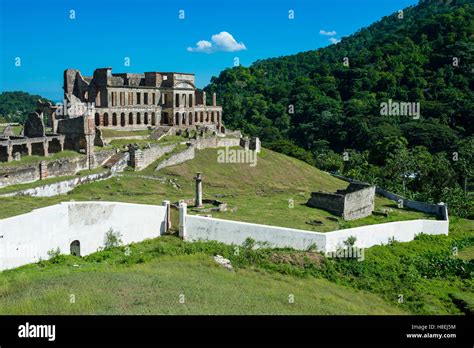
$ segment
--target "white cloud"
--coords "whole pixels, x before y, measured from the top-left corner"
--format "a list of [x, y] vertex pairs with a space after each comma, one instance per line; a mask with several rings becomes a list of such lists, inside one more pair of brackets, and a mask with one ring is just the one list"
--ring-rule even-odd
[[342, 40], [334, 38], [329, 38], [329, 41], [334, 44], [336, 44], [340, 42]]
[[197, 42], [195, 47], [188, 47], [186, 51], [193, 52], [211, 53], [219, 51], [233, 52], [247, 49], [243, 42], [238, 43], [230, 33], [224, 31], [219, 33], [211, 36], [211, 41], [201, 40]]
[[333, 36], [337, 34], [336, 31], [326, 31], [322, 29], [318, 32], [322, 35], [329, 36]]

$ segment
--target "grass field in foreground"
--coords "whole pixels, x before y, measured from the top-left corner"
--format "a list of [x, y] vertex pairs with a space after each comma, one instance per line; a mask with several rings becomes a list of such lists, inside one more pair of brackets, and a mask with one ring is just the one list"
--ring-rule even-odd
[[[395, 304], [389, 304], [376, 295], [332, 283], [325, 279], [303, 278], [273, 273], [258, 269], [238, 269], [234, 272], [229, 271], [216, 263], [210, 255], [199, 253], [190, 255], [161, 256], [145, 262], [136, 264], [111, 264], [106, 262], [86, 261], [70, 256], [64, 264], [31, 265], [0, 273], [0, 314], [211, 314], [408, 314]], [[174, 237], [160, 237], [165, 240]], [[74, 295], [74, 303], [69, 302]]]

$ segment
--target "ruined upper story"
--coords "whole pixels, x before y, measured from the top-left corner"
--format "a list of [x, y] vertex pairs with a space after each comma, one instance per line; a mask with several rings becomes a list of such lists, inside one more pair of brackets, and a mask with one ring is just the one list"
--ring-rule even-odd
[[[206, 97], [205, 92], [196, 90], [194, 74], [171, 72], [146, 72], [142, 74], [128, 73], [112, 73], [112, 68], [99, 68], [94, 71], [93, 76], [83, 76], [78, 69], [67, 69], [64, 73], [64, 90], [65, 98], [71, 102], [77, 101], [95, 103], [96, 107], [106, 108], [124, 106], [131, 106], [150, 107], [159, 106], [165, 108], [194, 107], [200, 105], [206, 105]], [[217, 106], [213, 96], [213, 106]]]

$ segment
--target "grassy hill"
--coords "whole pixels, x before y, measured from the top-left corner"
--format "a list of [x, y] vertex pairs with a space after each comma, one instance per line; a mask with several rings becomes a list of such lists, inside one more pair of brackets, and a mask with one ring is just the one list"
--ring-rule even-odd
[[[266, 249], [253, 250], [250, 246], [241, 246], [241, 253], [235, 256], [234, 247], [212, 242], [186, 243], [173, 236], [162, 237], [129, 246], [132, 256], [126, 255], [124, 246], [79, 258], [61, 255], [49, 260], [0, 273], [0, 312], [11, 314], [307, 314], [459, 314], [472, 312], [473, 303], [471, 294], [474, 288], [470, 274], [473, 270], [472, 252], [474, 224], [470, 219], [451, 218], [450, 236], [421, 236], [409, 243], [394, 242], [385, 246], [377, 246], [366, 250], [364, 261], [329, 259], [316, 252]], [[204, 178], [204, 196], [208, 198], [218, 197], [229, 204], [230, 211], [212, 215], [225, 218], [321, 231], [399, 219], [423, 218], [425, 214], [397, 208], [392, 201], [376, 198], [376, 208], [393, 208], [388, 218], [373, 216], [353, 222], [334, 221], [327, 219], [332, 214], [303, 205], [313, 190], [333, 191], [348, 184], [301, 161], [264, 149], [255, 168], [245, 164], [223, 164], [217, 162], [217, 148], [198, 151], [194, 160], [155, 173], [153, 165], [140, 172], [127, 171], [111, 179], [84, 185], [66, 195], [48, 198], [14, 197], [0, 199], [0, 218], [17, 214], [39, 207], [71, 199], [133, 202], [159, 205], [164, 198], [176, 201], [194, 197], [194, 174], [202, 170]], [[235, 273], [222, 268], [211, 259], [218, 254], [230, 259], [235, 268]], [[305, 223], [309, 219], [319, 219], [325, 224], [316, 227]], [[460, 250], [459, 257], [452, 254], [453, 246]], [[180, 294], [185, 294], [185, 303], [179, 303]], [[289, 295], [294, 295], [295, 303], [288, 303]], [[294, 198], [294, 208], [289, 208], [288, 201]], [[71, 293], [75, 296], [75, 303], [69, 303]], [[401, 293], [404, 299], [403, 303], [397, 302]]]
[[[241, 66], [224, 69], [205, 89], [209, 96], [216, 92], [223, 107], [224, 122], [228, 127], [241, 130], [246, 135], [260, 137], [266, 147], [304, 160], [326, 170], [337, 171], [352, 178], [379, 184], [390, 191], [433, 203], [448, 202], [452, 214], [463, 217], [469, 217], [474, 208], [474, 196], [465, 194], [473, 180], [474, 156], [474, 103], [473, 55], [474, 51], [473, 29], [474, 5], [473, 0], [453, 0], [447, 1], [427, 0], [403, 9], [403, 20], [397, 11], [347, 37], [343, 37], [340, 43], [292, 55], [258, 60], [247, 67]], [[389, 101], [419, 103], [422, 115], [417, 119], [406, 115], [385, 115], [380, 108]], [[452, 161], [453, 152], [459, 153], [461, 161]], [[460, 58], [461, 64], [452, 64], [455, 57]]]
[[[159, 172], [154, 171], [156, 163], [139, 172], [127, 171], [111, 179], [84, 185], [73, 190], [68, 195], [45, 198], [22, 197], [4, 198], [0, 201], [0, 218], [23, 213], [32, 209], [66, 200], [92, 200], [115, 201], [150, 204], [161, 204], [162, 200], [167, 199], [176, 202], [182, 199], [194, 199], [195, 184], [193, 178], [196, 172], [203, 172], [203, 189], [205, 198], [218, 199], [227, 203], [229, 207], [228, 212], [212, 213], [214, 217], [324, 232], [336, 229], [391, 221], [434, 217], [421, 213], [404, 209], [398, 209], [394, 202], [380, 197], [376, 197], [376, 210], [391, 209], [390, 217], [372, 216], [351, 222], [347, 222], [323, 210], [308, 207], [305, 205], [312, 191], [322, 191], [331, 192], [341, 188], [345, 188], [348, 184], [299, 160], [265, 149], [258, 157], [257, 165], [252, 167], [248, 164], [222, 164], [217, 161], [218, 149], [206, 149], [197, 152], [196, 158], [183, 164], [167, 168]], [[322, 225], [316, 226], [308, 224], [311, 219], [321, 221]]]

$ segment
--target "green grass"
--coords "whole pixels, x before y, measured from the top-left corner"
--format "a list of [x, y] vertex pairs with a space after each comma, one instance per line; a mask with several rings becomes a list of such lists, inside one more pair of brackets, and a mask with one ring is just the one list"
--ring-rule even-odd
[[68, 150], [63, 151], [48, 155], [47, 157], [43, 156], [39, 156], [35, 155], [29, 156], [22, 156], [20, 161], [5, 162], [0, 162], [0, 168], [8, 167], [25, 165], [38, 164], [42, 161], [50, 162], [58, 159], [69, 158], [79, 157], [84, 155], [74, 151]]
[[458, 257], [461, 259], [468, 261], [470, 260], [474, 260], [474, 245], [461, 250], [458, 254]]
[[[20, 135], [23, 128], [23, 126], [19, 125], [14, 125], [16, 126], [12, 126], [14, 134], [19, 136]], [[2, 126], [0, 126], [0, 134], [2, 134], [6, 127]], [[0, 123], [8, 123], [5, 121], [6, 122], [2, 122], [0, 119]]]
[[[229, 204], [228, 212], [212, 213], [213, 217], [316, 231], [325, 232], [342, 228], [393, 221], [423, 218], [435, 218], [425, 214], [404, 209], [398, 209], [392, 200], [376, 197], [376, 211], [388, 207], [393, 209], [388, 218], [381, 216], [373, 216], [350, 222], [346, 222], [326, 211], [305, 206], [312, 191], [322, 190], [330, 192], [340, 188], [345, 188], [348, 184], [307, 164], [287, 156], [264, 149], [259, 157], [257, 166], [251, 167], [247, 164], [221, 164], [217, 162], [217, 149], [206, 149], [196, 152], [196, 159], [176, 166], [166, 168], [158, 172], [154, 170], [159, 162], [170, 156], [164, 157], [143, 170], [136, 172], [127, 171], [120, 177], [116, 177], [103, 181], [83, 185], [68, 193], [67, 199], [115, 201], [148, 204], [160, 204], [166, 198], [173, 202], [194, 197], [194, 174], [199, 171], [203, 172], [203, 189], [205, 198], [217, 198]], [[25, 197], [4, 198], [0, 202], [0, 218], [23, 213], [39, 206], [58, 203], [57, 197], [53, 197], [37, 202], [37, 198]], [[146, 179], [136, 176], [147, 176], [158, 179], [174, 179], [182, 188], [176, 189], [167, 181]], [[324, 224], [317, 226], [307, 224], [308, 220], [320, 220]], [[289, 203], [290, 199], [294, 202], [292, 209]], [[185, 148], [181, 146], [172, 153]], [[337, 218], [336, 222], [327, 218]]]
[[[414, 241], [373, 247], [365, 251], [365, 261], [327, 259], [319, 254], [284, 250], [245, 250], [236, 257], [233, 247], [211, 242], [185, 243], [171, 235], [132, 245], [132, 258], [125, 258], [122, 248], [101, 252], [82, 259], [68, 256], [58, 263], [44, 262], [0, 273], [0, 312], [12, 314], [311, 314], [464, 314], [472, 307], [473, 279], [473, 261], [469, 261], [474, 243], [474, 221], [451, 216], [449, 236], [420, 236]], [[126, 172], [119, 177], [80, 186], [66, 196], [46, 198], [18, 197], [0, 199], [0, 218], [27, 212], [32, 209], [71, 199], [133, 202], [147, 204], [160, 204], [165, 198], [174, 201], [194, 197], [193, 177], [197, 171], [202, 171], [204, 178], [204, 197], [211, 198], [223, 194], [222, 200], [238, 210], [212, 215], [217, 217], [321, 231], [368, 223], [427, 217], [423, 214], [397, 208], [392, 201], [376, 198], [376, 208], [390, 207], [393, 211], [388, 218], [373, 216], [355, 222], [329, 221], [331, 214], [304, 205], [313, 190], [333, 191], [345, 187], [346, 183], [295, 159], [264, 149], [255, 168], [240, 164], [217, 164], [216, 148], [197, 151], [196, 159], [155, 173], [153, 165], [140, 172]], [[211, 257], [216, 254], [230, 258], [237, 271], [232, 273], [215, 264]], [[324, 220], [324, 226], [305, 225], [307, 218]], [[288, 304], [288, 294], [295, 294], [295, 304]], [[76, 295], [76, 304], [69, 304], [70, 293]], [[185, 294], [186, 304], [179, 304], [179, 294]], [[176, 189], [168, 182], [173, 178], [181, 187]], [[290, 198], [294, 199], [294, 209], [287, 206]], [[457, 258], [453, 253], [454, 246], [460, 250]], [[403, 296], [403, 303], [398, 303], [399, 295]]]
[[132, 130], [134, 131], [126, 130], [119, 130], [103, 128], [102, 130], [101, 128], [102, 134], [102, 136], [106, 138], [116, 137], [120, 137], [141, 136], [148, 136], [151, 134], [151, 130], [146, 129], [144, 130]]
[[[177, 255], [169, 255], [183, 249], [184, 243], [173, 237], [162, 237], [131, 246], [132, 256], [124, 257], [123, 248], [98, 253], [82, 259], [69, 256], [58, 264], [44, 262], [0, 273], [0, 313], [9, 314], [221, 314], [407, 314], [399, 306], [387, 303], [375, 295], [341, 286], [322, 279], [287, 276], [259, 269], [237, 267], [235, 272], [228, 271], [213, 261], [212, 254], [213, 245], [203, 244], [202, 250], [208, 249], [209, 253], [189, 250]], [[71, 295], [75, 296], [75, 303], [70, 303]], [[290, 295], [295, 303], [289, 303]], [[184, 303], [179, 302], [184, 294]]]

